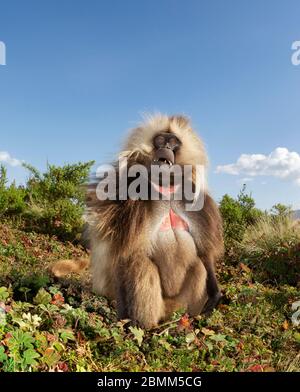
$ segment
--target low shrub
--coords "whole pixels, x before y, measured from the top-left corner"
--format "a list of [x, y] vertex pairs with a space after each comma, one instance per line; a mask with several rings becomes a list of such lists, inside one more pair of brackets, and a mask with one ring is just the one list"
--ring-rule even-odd
[[226, 194], [223, 197], [220, 203], [220, 211], [223, 219], [224, 237], [226, 255], [231, 257], [235, 252], [238, 243], [242, 241], [245, 232], [248, 226], [254, 224], [264, 213], [255, 207], [255, 202], [251, 194], [246, 194], [246, 188], [245, 185], [240, 192], [236, 199]]
[[240, 246], [239, 256], [245, 262], [251, 265], [256, 274], [256, 277], [261, 281], [267, 281], [278, 284], [281, 283], [286, 284], [297, 285], [300, 281], [300, 222], [293, 220], [288, 216], [276, 215], [263, 216], [256, 224], [247, 228]]
[[6, 170], [3, 165], [0, 168], [0, 217], [4, 220], [8, 219], [14, 222], [15, 225], [21, 226], [25, 229], [32, 231], [54, 235], [58, 237], [62, 240], [69, 240], [73, 241], [77, 239], [82, 229], [84, 223], [82, 217], [84, 209], [84, 204], [85, 194], [84, 185], [88, 179], [90, 169], [94, 162], [90, 162], [67, 165], [60, 167], [49, 164], [45, 173], [41, 173], [32, 166], [27, 164], [23, 165], [30, 171], [30, 177], [25, 186], [16, 187], [15, 182], [8, 186], [7, 181]]
[[5, 167], [2, 164], [0, 167], [0, 217], [8, 217], [12, 218], [18, 216], [24, 212], [26, 208], [26, 204], [25, 200], [26, 194], [26, 189], [23, 187], [17, 187], [14, 182], [8, 186], [7, 171]]

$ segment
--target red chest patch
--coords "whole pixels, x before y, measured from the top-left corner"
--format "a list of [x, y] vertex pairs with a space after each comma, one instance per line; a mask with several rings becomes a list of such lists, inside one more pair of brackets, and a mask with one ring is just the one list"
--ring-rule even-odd
[[166, 231], [172, 229], [183, 230], [188, 231], [189, 227], [186, 221], [179, 216], [171, 209], [170, 208], [169, 214], [164, 219], [160, 227], [160, 231]]

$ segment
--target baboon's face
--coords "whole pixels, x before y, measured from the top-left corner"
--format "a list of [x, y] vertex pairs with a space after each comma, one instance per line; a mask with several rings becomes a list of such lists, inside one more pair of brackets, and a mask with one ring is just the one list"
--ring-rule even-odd
[[138, 127], [132, 130], [124, 145], [123, 156], [127, 157], [133, 162], [142, 164], [148, 168], [152, 164], [182, 165], [206, 165], [207, 162], [205, 150], [201, 140], [193, 130], [188, 119], [181, 115], [175, 116], [157, 115], [155, 116], [149, 116], [147, 120]]
[[155, 134], [152, 141], [153, 147], [152, 153], [152, 157], [151, 165], [158, 165], [161, 174], [156, 179], [152, 177], [151, 180], [152, 185], [158, 184], [159, 186], [163, 185], [162, 177], [169, 178], [169, 183], [172, 187], [174, 184], [174, 174], [172, 166], [178, 164], [176, 159], [182, 147], [182, 143], [178, 136], [171, 131], [160, 131]]
[[170, 132], [160, 132], [154, 136], [153, 141], [153, 155], [154, 155], [152, 163], [154, 164], [158, 164], [159, 166], [164, 165], [173, 166], [176, 162], [176, 155], [181, 147], [181, 142], [178, 137], [174, 134]]
[[[158, 115], [151, 117], [145, 122], [138, 127], [132, 130], [124, 146], [124, 156], [128, 157], [129, 166], [136, 164], [142, 165], [147, 169], [148, 175], [148, 179], [159, 170], [166, 178], [169, 172], [169, 177], [172, 185], [175, 174], [179, 180], [183, 179], [185, 166], [195, 167], [197, 165], [206, 165], [206, 156], [204, 147], [201, 140], [192, 129], [188, 119], [182, 116], [170, 116]], [[157, 180], [157, 174], [156, 179], [152, 182], [161, 184], [161, 179]]]

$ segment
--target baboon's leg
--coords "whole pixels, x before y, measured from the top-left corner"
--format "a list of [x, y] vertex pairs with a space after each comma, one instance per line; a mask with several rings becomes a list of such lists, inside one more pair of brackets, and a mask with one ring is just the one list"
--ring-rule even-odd
[[186, 300], [187, 304], [187, 310], [190, 315], [197, 315], [201, 313], [207, 299], [206, 283], [207, 277], [206, 269], [200, 259], [197, 259], [195, 264], [191, 267], [187, 273], [186, 282], [183, 288], [181, 295]]
[[204, 264], [206, 269], [207, 274], [207, 278], [206, 280], [208, 299], [203, 310], [203, 313], [208, 314], [212, 312], [213, 310], [218, 304], [221, 298], [221, 292], [219, 288], [215, 272], [212, 262], [204, 260]]
[[207, 300], [206, 283], [207, 273], [206, 275], [206, 270], [201, 260], [197, 258], [194, 263], [189, 269], [186, 274], [186, 276], [179, 295], [173, 298], [169, 298], [165, 299], [166, 314], [169, 318], [173, 311], [181, 308], [186, 310], [190, 315], [196, 315], [201, 313], [205, 304]]
[[135, 323], [146, 328], [150, 328], [157, 325], [164, 315], [165, 308], [162, 296], [161, 284], [158, 270], [154, 263], [145, 255], [137, 254], [125, 260], [120, 260], [116, 277], [117, 307], [119, 318], [129, 318]]

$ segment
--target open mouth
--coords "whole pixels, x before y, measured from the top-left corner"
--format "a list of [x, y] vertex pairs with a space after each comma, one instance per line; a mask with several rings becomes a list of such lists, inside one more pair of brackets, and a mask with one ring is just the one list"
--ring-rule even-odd
[[153, 159], [152, 164], [159, 166], [159, 173], [155, 170], [151, 174], [151, 178], [152, 186], [160, 193], [165, 195], [169, 195], [174, 193], [174, 175], [172, 166], [175, 165], [175, 155], [171, 148], [160, 148], [155, 151], [155, 154]]
[[161, 148], [157, 150], [156, 150], [153, 162], [154, 164], [158, 164], [159, 166], [163, 165], [167, 165], [172, 166], [175, 162], [175, 157], [174, 153], [171, 149], [167, 148]]
[[165, 164], [170, 165], [168, 166], [172, 166], [173, 164], [171, 161], [165, 158], [160, 158], [156, 161], [154, 159], [154, 162], [156, 162], [160, 165]]

